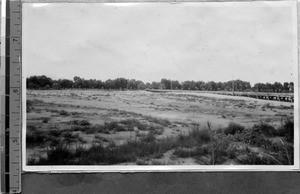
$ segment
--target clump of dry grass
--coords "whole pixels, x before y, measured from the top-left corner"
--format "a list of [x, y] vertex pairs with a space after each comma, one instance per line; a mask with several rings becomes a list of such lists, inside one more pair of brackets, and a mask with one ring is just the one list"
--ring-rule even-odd
[[224, 134], [226, 135], [230, 134], [233, 135], [237, 133], [239, 133], [245, 130], [245, 127], [239, 124], [232, 122], [230, 122], [226, 128], [224, 130]]
[[[64, 132], [54, 131], [43, 134], [33, 127], [29, 129], [29, 136], [28, 142], [36, 141], [40, 143], [51, 136], [54, 139], [58, 139], [54, 137], [63, 135], [64, 141], [60, 141], [57, 145], [48, 150], [47, 156], [39, 159], [29, 160], [29, 164], [50, 165], [58, 165], [83, 164], [87, 165], [92, 164], [118, 164], [126, 162], [135, 162], [139, 164], [153, 164], [154, 159], [160, 159], [168, 151], [172, 150], [173, 156], [181, 158], [185, 158], [189, 157], [194, 158], [201, 163], [213, 165], [222, 164], [230, 159], [240, 164], [257, 165], [263, 165], [278, 164], [289, 165], [293, 164], [293, 138], [290, 136], [294, 126], [292, 121], [286, 120], [278, 129], [267, 123], [260, 123], [250, 128], [246, 128], [240, 125], [231, 123], [225, 128], [217, 130], [213, 130], [209, 122], [207, 128], [202, 128], [198, 125], [194, 125], [192, 130], [186, 134], [180, 134], [176, 137], [160, 138], [156, 138], [157, 134], [156, 130], [153, 126], [146, 135], [142, 134], [139, 138], [131, 139], [124, 143], [119, 145], [112, 142], [106, 142], [105, 146], [100, 137], [96, 144], [89, 148], [77, 147], [76, 148], [68, 146], [69, 144], [82, 141], [79, 135], [73, 132]], [[131, 120], [125, 120], [122, 122], [113, 122], [102, 126], [92, 125], [78, 126], [82, 129], [86, 129], [85, 133], [93, 132], [103, 132], [103, 130], [116, 130], [116, 128], [122, 126], [122, 130], [127, 130], [131, 127], [140, 124], [139, 121]], [[203, 157], [207, 161], [201, 161]]]
[[150, 122], [151, 122], [155, 123], [164, 127], [166, 127], [172, 124], [169, 120], [165, 119], [158, 118], [150, 116], [145, 116], [145, 119], [149, 121]]

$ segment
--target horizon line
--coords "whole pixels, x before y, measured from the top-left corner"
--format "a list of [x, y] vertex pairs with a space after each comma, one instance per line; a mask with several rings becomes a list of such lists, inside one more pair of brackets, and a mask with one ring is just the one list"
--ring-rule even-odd
[[243, 80], [239, 78], [237, 79], [233, 79], [225, 81], [217, 81], [210, 80], [206, 81], [202, 80], [188, 80], [180, 81], [175, 79], [163, 78], [159, 79], [161, 80], [155, 81], [144, 81], [139, 79], [131, 78], [119, 77], [104, 79], [90, 78], [86, 78], [78, 76], [72, 76], [74, 77], [70, 79], [68, 78], [56, 78], [56, 79], [50, 76], [44, 74], [42, 75], [35, 75], [27, 76], [26, 79], [27, 79], [34, 76], [45, 76], [49, 78], [50, 78], [55, 81], [56, 80], [69, 80], [74, 81], [74, 78], [77, 77], [78, 77], [85, 80], [93, 80], [100, 81], [104, 82], [108, 80], [113, 80], [123, 78], [127, 80], [132, 80], [141, 81], [146, 84], [146, 83], [161, 82], [162, 79], [165, 79], [169, 81], [177, 81], [180, 83], [187, 82], [185, 81], [203, 82], [205, 83], [212, 82], [218, 83], [221, 82], [221, 83], [233, 81], [238, 81], [249, 82], [251, 86], [253, 82], [254, 83], [253, 85], [260, 83], [265, 84], [270, 83], [270, 84], [278, 82], [281, 83], [294, 83], [294, 81], [286, 81], [264, 82], [254, 82]]

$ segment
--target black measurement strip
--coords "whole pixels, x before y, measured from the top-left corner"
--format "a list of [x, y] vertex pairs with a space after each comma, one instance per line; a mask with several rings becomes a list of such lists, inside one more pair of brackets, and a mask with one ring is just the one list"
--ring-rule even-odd
[[10, 0], [6, 0], [6, 35], [4, 36], [8, 37], [6, 39], [5, 52], [6, 57], [5, 64], [5, 180], [5, 189], [8, 194], [10, 191], [10, 121], [9, 123], [10, 117], [9, 107], [10, 103], [10, 40], [9, 38], [11, 34], [10, 31]]

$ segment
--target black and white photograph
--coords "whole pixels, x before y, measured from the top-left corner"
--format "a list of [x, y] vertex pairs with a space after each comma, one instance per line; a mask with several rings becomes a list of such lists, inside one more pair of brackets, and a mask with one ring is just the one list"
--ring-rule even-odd
[[298, 75], [297, 26], [296, 3], [292, 1], [260, 2], [238, 2], [126, 3], [23, 3], [22, 8], [22, 49], [23, 81], [26, 86], [24, 93], [23, 110], [25, 122], [23, 132], [25, 137], [24, 160], [26, 166], [105, 166], [124, 167], [137, 166], [149, 167], [153, 170], [162, 166], [170, 166], [175, 169], [180, 166], [199, 168], [229, 166], [237, 169], [241, 166], [257, 169], [274, 168], [295, 168], [299, 161], [298, 122]]

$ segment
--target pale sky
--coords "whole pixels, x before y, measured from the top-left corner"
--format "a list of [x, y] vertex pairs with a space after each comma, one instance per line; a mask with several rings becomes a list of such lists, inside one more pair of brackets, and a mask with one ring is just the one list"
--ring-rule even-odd
[[23, 63], [26, 67], [26, 77], [34, 75], [45, 75], [57, 79], [62, 78], [73, 79], [74, 75], [89, 79], [98, 79], [103, 80], [124, 77], [130, 79], [138, 79], [146, 82], [159, 81], [163, 78], [178, 80], [227, 81], [233, 78], [249, 81], [253, 84], [258, 82], [293, 81], [295, 69], [297, 62], [297, 48], [295, 2], [250, 2], [236, 3], [183, 3], [179, 4], [161, 3], [155, 3], [87, 4], [79, 3], [33, 4], [23, 3]]

